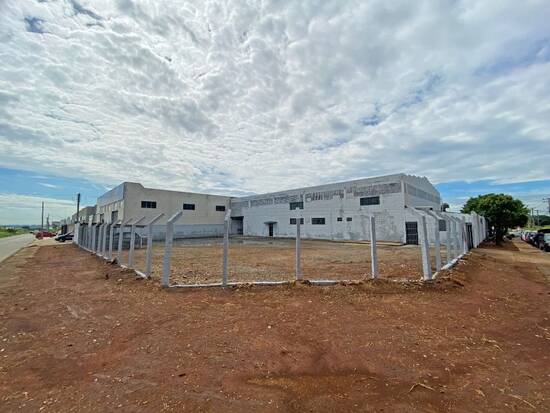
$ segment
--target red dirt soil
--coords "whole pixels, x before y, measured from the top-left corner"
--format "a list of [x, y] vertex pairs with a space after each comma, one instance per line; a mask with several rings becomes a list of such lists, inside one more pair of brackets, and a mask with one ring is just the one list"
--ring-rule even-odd
[[515, 240], [516, 250], [505, 248], [481, 248], [474, 251], [442, 280], [428, 284], [381, 281], [330, 287], [294, 286], [164, 291], [153, 281], [136, 280], [132, 273], [113, 266], [71, 245], [32, 247], [23, 250], [0, 265], [0, 411], [86, 412], [97, 411], [140, 412], [179, 411], [232, 412], [376, 411], [393, 412], [550, 412], [550, 256]]

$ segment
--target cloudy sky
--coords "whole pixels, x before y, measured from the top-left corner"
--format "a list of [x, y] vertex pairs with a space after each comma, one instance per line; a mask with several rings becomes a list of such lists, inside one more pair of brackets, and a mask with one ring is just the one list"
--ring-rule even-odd
[[547, 0], [422, 1], [268, 0], [227, 1], [44, 0], [0, 0], [0, 223], [39, 222], [39, 203], [45, 199], [52, 218], [61, 218], [74, 210], [74, 193], [81, 191], [86, 203], [93, 203], [98, 194], [123, 181], [137, 181], [153, 187], [239, 195], [401, 172], [427, 176], [440, 190], [445, 200], [457, 207], [473, 194], [504, 191], [520, 197], [533, 207], [543, 209], [542, 198], [550, 195], [550, 4]]

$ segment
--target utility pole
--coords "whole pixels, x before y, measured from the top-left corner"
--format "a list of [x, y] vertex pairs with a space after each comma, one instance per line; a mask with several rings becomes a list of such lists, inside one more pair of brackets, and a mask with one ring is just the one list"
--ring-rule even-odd
[[42, 202], [42, 206], [41, 221], [41, 231], [43, 231], [44, 227], [44, 202]]
[[49, 231], [50, 229], [49, 214], [47, 215], [46, 224], [46, 230]]
[[79, 222], [79, 210], [81, 194], [79, 192], [77, 195], [77, 205], [76, 218], [76, 222]]
[[543, 199], [543, 201], [549, 202], [548, 203], [548, 213], [550, 213], [550, 197], [548, 198]]

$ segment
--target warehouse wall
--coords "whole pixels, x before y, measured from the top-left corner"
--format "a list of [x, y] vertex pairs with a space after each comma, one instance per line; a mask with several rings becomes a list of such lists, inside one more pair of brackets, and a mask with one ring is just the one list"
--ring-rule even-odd
[[[233, 198], [232, 203], [232, 216], [244, 216], [244, 235], [261, 236], [268, 236], [269, 227], [267, 222], [274, 221], [274, 237], [295, 237], [296, 227], [290, 224], [290, 218], [295, 218], [301, 215], [304, 219], [302, 230], [303, 237], [310, 238], [341, 240], [370, 240], [370, 233], [368, 219], [369, 214], [374, 214], [377, 226], [377, 239], [402, 243], [404, 230], [404, 201], [402, 189], [402, 174], [384, 177], [367, 179], [280, 192], [243, 198]], [[380, 196], [380, 205], [360, 205], [361, 197]], [[290, 210], [290, 202], [304, 202], [304, 210]], [[312, 225], [312, 218], [325, 218], [325, 225]], [[339, 216], [342, 220], [338, 221]]]

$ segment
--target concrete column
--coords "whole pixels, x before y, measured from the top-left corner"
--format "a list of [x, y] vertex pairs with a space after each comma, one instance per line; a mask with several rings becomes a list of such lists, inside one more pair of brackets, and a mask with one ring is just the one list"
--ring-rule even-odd
[[440, 271], [442, 267], [441, 254], [440, 232], [439, 229], [439, 218], [436, 216], [434, 216], [435, 222], [434, 238], [435, 246], [435, 259], [436, 271]]
[[466, 222], [465, 217], [462, 217], [461, 223], [462, 223], [463, 244], [463, 248], [462, 252], [465, 253], [469, 252], [468, 251], [468, 240]]
[[101, 255], [104, 257], [106, 256], [106, 251], [107, 235], [109, 224], [104, 224], [103, 230], [102, 243]]
[[75, 243], [77, 245], [81, 244], [80, 243], [80, 224], [77, 222], [76, 221], [73, 237], [73, 243]]
[[432, 280], [432, 275], [431, 266], [429, 254], [429, 247], [426, 217], [423, 215], [419, 217], [419, 221], [421, 229], [421, 233], [422, 237], [421, 244], [422, 261], [423, 269], [423, 276], [424, 280]]
[[108, 259], [112, 259], [113, 257], [112, 253], [113, 249], [114, 235], [115, 228], [116, 226], [116, 222], [112, 222], [110, 226], [109, 237], [108, 255]]
[[91, 251], [94, 252], [95, 252], [96, 249], [97, 227], [96, 225], [92, 225], [92, 240]]
[[166, 227], [166, 231], [165, 248], [163, 264], [163, 273], [161, 286], [165, 287], [169, 287], [169, 283], [171, 268], [171, 257], [173, 242], [173, 238], [174, 224], [177, 219], [183, 214], [183, 209], [172, 216], [168, 221]]
[[377, 249], [376, 227], [375, 222], [375, 217], [370, 215], [369, 220], [370, 233], [371, 259], [371, 275], [374, 279], [378, 278], [379, 273], [378, 272]]
[[301, 216], [296, 217], [296, 238], [295, 245], [296, 249], [295, 254], [295, 274], [296, 280], [302, 280], [301, 261]]
[[131, 226], [130, 239], [130, 243], [128, 259], [128, 267], [133, 269], [134, 265], [134, 259], [135, 243], [136, 225], [141, 222], [144, 218], [144, 217], [141, 218], [133, 222]]
[[445, 217], [446, 229], [446, 259], [447, 263], [449, 263], [453, 260], [452, 253], [453, 246], [452, 243], [452, 236], [451, 231], [452, 221], [447, 217]]
[[125, 226], [129, 224], [132, 220], [132, 218], [131, 218], [124, 221], [122, 221], [120, 225], [119, 232], [118, 246], [117, 263], [122, 266], [122, 254], [123, 240], [124, 230]]
[[223, 250], [223, 264], [222, 283], [225, 287], [228, 282], [228, 268], [229, 240], [230, 224], [230, 220], [231, 210], [229, 209], [226, 213], [224, 220], [224, 227]]
[[153, 226], [165, 213], [161, 213], [151, 220], [147, 225], [147, 246], [146, 255], [145, 272], [146, 278], [150, 278], [151, 274], [152, 262], [152, 258], [153, 236]]

